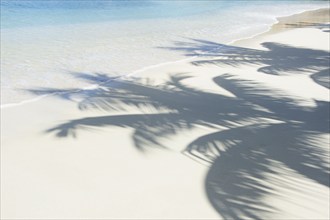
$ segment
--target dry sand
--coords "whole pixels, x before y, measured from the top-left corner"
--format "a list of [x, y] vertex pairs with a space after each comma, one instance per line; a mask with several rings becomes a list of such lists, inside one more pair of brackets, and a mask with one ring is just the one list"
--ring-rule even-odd
[[[19, 106], [1, 109], [1, 219], [138, 219], [233, 219], [241, 218], [264, 219], [329, 219], [329, 40], [329, 30], [323, 22], [316, 25], [305, 25], [295, 28], [290, 19], [281, 19], [282, 24], [289, 23], [290, 28], [266, 34], [230, 45], [198, 40], [174, 45], [175, 49], [191, 53], [191, 49], [201, 55], [192, 62], [180, 62], [148, 70], [132, 78], [118, 79], [105, 83], [98, 88], [74, 93], [63, 93]], [[308, 12], [294, 22], [315, 22], [315, 12]], [[87, 74], [76, 77], [93, 80], [90, 76], [107, 77]], [[51, 91], [33, 91], [39, 94]]]

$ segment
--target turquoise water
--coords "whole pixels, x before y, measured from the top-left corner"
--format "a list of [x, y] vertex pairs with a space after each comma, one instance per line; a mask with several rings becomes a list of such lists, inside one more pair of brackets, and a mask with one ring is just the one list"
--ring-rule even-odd
[[188, 41], [192, 38], [206, 40], [221, 43], [227, 43], [240, 38], [248, 37], [267, 30], [276, 21], [276, 17], [289, 15], [309, 10], [316, 9], [329, 6], [327, 1], [257, 1], [253, 0], [245, 1], [222, 0], [216, 1], [163, 1], [159, 0], [119, 1], [63, 1], [36, 0], [25, 1], [1, 0], [1, 104], [22, 102], [33, 97], [22, 91], [32, 88], [43, 87], [66, 88], [80, 86], [88, 86], [87, 82], [78, 82], [73, 78], [71, 73], [100, 73], [112, 75], [125, 75], [153, 66], [186, 58], [184, 54], [160, 48], [172, 46], [175, 41]]
[[1, 1], [2, 11], [1, 16], [3, 21], [2, 28], [8, 28], [32, 26], [55, 25], [61, 24], [76, 23], [97, 22], [116, 21], [134, 19], [172, 18], [177, 17], [183, 17], [197, 14], [210, 13], [235, 5], [232, 1], [150, 1], [146, 0], [134, 1], [125, 1], [121, 0], [113, 1], [31, 1], [24, 1]]
[[281, 5], [288, 4], [292, 5], [307, 4], [325, 4], [324, 1], [288, 1], [246, 0], [248, 1], [228, 0], [210, 1], [204, 0], [198, 1], [196, 0], [186, 1], [169, 0], [171, 1], [157, 0], [153, 1], [149, 0], [101, 0], [89, 1], [85, 0], [81, 1], [77, 0], [62, 0], [58, 1], [46, 0], [1, 0], [1, 28], [10, 28], [32, 26], [84, 23], [89, 22], [97, 22], [116, 21], [132, 19], [176, 18], [184, 17], [198, 14], [200, 15], [212, 13], [216, 13], [220, 11], [228, 10], [228, 8], [239, 7], [243, 5]]

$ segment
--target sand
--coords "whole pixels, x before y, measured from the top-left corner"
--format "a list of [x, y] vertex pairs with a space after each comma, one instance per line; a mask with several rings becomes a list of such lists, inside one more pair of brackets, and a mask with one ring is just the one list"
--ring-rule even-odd
[[[316, 23], [314, 11], [279, 20], [281, 24], [289, 23], [289, 27], [274, 31], [229, 45], [197, 39], [179, 43], [170, 48], [200, 55], [195, 59], [152, 68], [131, 77], [111, 80], [111, 76], [92, 74], [78, 74], [76, 79], [101, 80], [107, 81], [99, 87], [84, 91], [66, 92], [44, 98], [38, 101], [1, 109], [1, 219], [8, 219], [173, 219], [234, 219], [241, 218], [264, 219], [329, 219], [329, 49], [329, 29], [324, 22], [313, 25], [292, 25], [292, 21]], [[30, 91], [38, 94], [48, 94], [51, 90]], [[325, 13], [327, 9], [316, 13]]]

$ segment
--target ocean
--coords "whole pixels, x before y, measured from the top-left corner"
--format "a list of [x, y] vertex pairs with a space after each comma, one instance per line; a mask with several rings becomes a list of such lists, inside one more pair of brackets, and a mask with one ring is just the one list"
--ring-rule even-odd
[[276, 17], [286, 16], [329, 6], [327, 1], [271, 1], [253, 0], [243, 1], [223, 0], [215, 1], [195, 0], [173, 1], [159, 0], [140, 0], [136, 1], [114, 0], [77, 1], [71, 0], [34, 0], [27, 1], [1, 0], [1, 107], [20, 103], [37, 98], [27, 91], [31, 89], [46, 88], [62, 89], [69, 88], [85, 88], [91, 85], [86, 82], [79, 81], [73, 76], [77, 73], [85, 73], [89, 74], [98, 73], [113, 76], [136, 75], [145, 69], [167, 64], [188, 58], [183, 52], [165, 49], [172, 46], [177, 42], [189, 42], [193, 39], [203, 40], [226, 44], [238, 39], [246, 38], [267, 31], [272, 24], [276, 23]]

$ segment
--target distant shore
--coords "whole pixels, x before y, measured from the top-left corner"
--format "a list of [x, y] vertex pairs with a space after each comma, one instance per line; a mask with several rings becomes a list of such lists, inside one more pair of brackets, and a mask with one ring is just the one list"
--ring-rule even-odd
[[297, 28], [310, 27], [317, 27], [327, 29], [329, 29], [330, 21], [330, 15], [329, 8], [321, 8], [323, 9], [311, 10], [307, 11], [289, 16], [277, 18], [277, 22], [271, 26], [269, 30], [263, 33], [257, 35], [251, 38], [234, 41], [233, 44], [241, 45], [242, 44], [248, 44], [250, 40], [251, 41], [255, 40], [255, 38], [261, 38], [265, 36], [275, 34], [284, 31]]

